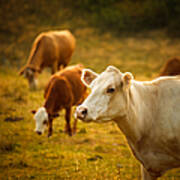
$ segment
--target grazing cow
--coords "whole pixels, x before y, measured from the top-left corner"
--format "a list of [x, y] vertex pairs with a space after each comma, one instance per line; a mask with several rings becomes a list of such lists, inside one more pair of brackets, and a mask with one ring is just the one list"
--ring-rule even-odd
[[92, 91], [85, 101], [81, 105], [77, 107], [75, 115], [77, 117], [85, 122], [102, 122], [115, 121], [128, 140], [129, 145], [136, 158], [141, 162], [142, 168], [142, 180], [155, 180], [163, 174], [168, 169], [180, 167], [180, 76], [166, 77], [161, 77], [152, 81], [141, 82], [133, 80], [133, 77], [131, 73], [122, 73], [116, 68], [110, 65], [104, 72], [99, 75], [90, 70], [86, 69], [83, 69], [82, 80], [86, 85], [90, 87]]
[[176, 58], [172, 58], [168, 60], [162, 68], [160, 73], [159, 76], [169, 76], [180, 75], [180, 59], [175, 57]]
[[66, 127], [65, 132], [66, 132], [71, 136], [76, 130], [77, 119], [74, 120], [74, 123], [73, 132], [72, 132], [70, 124], [71, 112], [72, 106], [77, 105], [78, 105], [84, 100], [87, 95], [86, 86], [82, 83], [81, 79], [81, 75], [83, 67], [82, 65], [77, 65], [75, 66], [70, 66], [53, 75], [52, 76], [45, 90], [45, 95], [44, 93], [45, 101], [44, 106], [38, 109], [38, 111], [32, 111], [35, 115], [34, 114], [34, 118], [36, 122], [36, 127], [35, 131], [39, 134], [42, 134], [47, 126], [48, 126], [48, 137], [52, 135], [52, 124], [53, 118], [57, 117], [60, 110], [65, 109], [66, 111], [65, 115], [66, 123]]
[[75, 47], [75, 39], [73, 35], [67, 30], [63, 30], [65, 31], [54, 31], [44, 32], [39, 35], [38, 36], [35, 40], [32, 47], [28, 60], [27, 64], [23, 67], [19, 73], [21, 75], [23, 74], [26, 79], [28, 80], [30, 88], [35, 89], [37, 84], [36, 81], [37, 74], [41, 72], [45, 67], [50, 67], [52, 70], [52, 74], [53, 74], [62, 67], [66, 67], [68, 64], [74, 51]]

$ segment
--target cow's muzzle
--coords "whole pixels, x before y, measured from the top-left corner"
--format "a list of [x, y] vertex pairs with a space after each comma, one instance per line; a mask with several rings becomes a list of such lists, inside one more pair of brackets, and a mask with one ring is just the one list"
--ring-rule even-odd
[[37, 131], [35, 132], [39, 135], [43, 134], [41, 133], [43, 132]]
[[83, 106], [78, 106], [80, 107], [77, 107], [75, 114], [76, 117], [81, 120], [85, 120], [86, 117], [88, 113], [88, 109], [87, 108]]

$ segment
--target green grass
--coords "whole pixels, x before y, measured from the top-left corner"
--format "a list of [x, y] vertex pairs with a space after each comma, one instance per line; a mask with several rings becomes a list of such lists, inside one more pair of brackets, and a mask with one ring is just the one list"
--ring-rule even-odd
[[[32, 115], [30, 111], [43, 105], [43, 90], [48, 78], [51, 76], [47, 69], [39, 77], [39, 87], [37, 91], [30, 91], [26, 80], [18, 76], [18, 68], [5, 65], [0, 67], [0, 156], [0, 179], [4, 180], [9, 179], [49, 179], [96, 180], [136, 180], [140, 178], [140, 166], [138, 162], [132, 154], [123, 135], [114, 123], [102, 124], [86, 124], [79, 121], [77, 135], [70, 137], [63, 133], [65, 122], [63, 116], [65, 112], [61, 112], [61, 116], [54, 120], [53, 126], [54, 128], [53, 137], [47, 138], [47, 133], [39, 137], [34, 131], [35, 124]], [[77, 39], [77, 47], [74, 55], [71, 64], [82, 63], [87, 67], [99, 72], [105, 69], [107, 65], [115, 65], [122, 71], [131, 71], [137, 80], [147, 80], [156, 77], [163, 63], [170, 57], [179, 56], [180, 41], [169, 39], [161, 32], [153, 32], [149, 34], [140, 34], [135, 37], [113, 37], [110, 33], [102, 34], [98, 34], [92, 29], [85, 28], [81, 30], [76, 30], [75, 35]], [[167, 172], [161, 179], [166, 180], [176, 180], [180, 179], [180, 169], [175, 169]], [[21, 120], [13, 122], [5, 121], [6, 118], [21, 118]]]

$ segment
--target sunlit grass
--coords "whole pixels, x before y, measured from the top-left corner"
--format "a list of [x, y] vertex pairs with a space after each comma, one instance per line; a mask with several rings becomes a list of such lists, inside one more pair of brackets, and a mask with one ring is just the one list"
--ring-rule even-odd
[[[135, 180], [140, 178], [140, 167], [138, 162], [132, 154], [128, 146], [125, 138], [114, 123], [102, 124], [85, 124], [79, 121], [77, 133], [75, 136], [71, 137], [63, 133], [65, 124], [64, 117], [64, 111], [60, 112], [61, 116], [54, 120], [54, 126], [53, 137], [47, 138], [47, 133], [41, 136], [36, 135], [34, 131], [35, 124], [32, 115], [30, 111], [43, 105], [44, 100], [43, 96], [44, 88], [50, 75], [48, 70], [44, 71], [39, 77], [39, 87], [37, 91], [30, 91], [26, 80], [22, 77], [17, 76], [19, 68], [7, 66], [0, 67], [0, 82], [1, 86], [0, 91], [0, 179], [56, 179], [91, 180], [95, 179], [102, 180]], [[174, 41], [157, 32], [150, 34], [146, 38], [145, 35], [134, 37], [114, 37], [107, 33], [101, 35], [90, 29], [74, 32], [77, 39], [77, 48], [70, 64], [81, 63], [97, 72], [103, 71], [107, 65], [116, 65], [122, 72], [127, 71], [132, 72], [136, 79], [143, 80], [151, 79], [157, 76], [162, 65], [169, 57], [178, 56], [180, 47], [179, 41]], [[170, 180], [178, 180], [180, 177], [180, 171], [178, 169], [167, 172], [161, 179]], [[7, 121], [8, 118], [18, 120], [16, 121]]]

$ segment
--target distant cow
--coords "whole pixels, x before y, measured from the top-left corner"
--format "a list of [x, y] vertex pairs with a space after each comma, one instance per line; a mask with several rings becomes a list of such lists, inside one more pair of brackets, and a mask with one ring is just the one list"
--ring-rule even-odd
[[135, 156], [142, 164], [142, 180], [155, 180], [163, 174], [168, 169], [180, 167], [180, 76], [168, 77], [161, 77], [155, 80], [142, 82], [133, 80], [133, 77], [131, 73], [122, 73], [116, 68], [110, 65], [104, 72], [99, 75], [87, 69], [83, 69], [82, 81], [91, 88], [91, 93], [83, 103], [76, 109], [76, 116], [85, 122], [103, 122], [114, 121], [125, 135], [128, 143]]
[[158, 75], [161, 76], [169, 76], [180, 75], [180, 59], [176, 57], [174, 58], [172, 58], [167, 61], [161, 70], [160, 74]]
[[45, 95], [44, 93], [45, 101], [44, 106], [38, 109], [38, 111], [32, 111], [35, 115], [34, 114], [34, 118], [36, 122], [36, 127], [35, 131], [39, 134], [42, 134], [47, 126], [48, 126], [48, 137], [52, 135], [52, 124], [53, 118], [57, 117], [60, 110], [65, 109], [66, 111], [65, 115], [66, 123], [66, 127], [65, 131], [71, 136], [76, 130], [77, 119], [75, 119], [74, 123], [73, 132], [71, 129], [70, 123], [72, 106], [77, 105], [79, 105], [85, 98], [87, 96], [86, 87], [81, 81], [81, 75], [83, 67], [82, 65], [77, 65], [75, 66], [70, 66], [59, 72], [53, 75], [52, 76], [45, 90]]
[[49, 67], [52, 69], [52, 74], [53, 74], [62, 67], [66, 67], [68, 64], [74, 51], [75, 47], [75, 39], [73, 35], [67, 30], [63, 30], [65, 31], [54, 31], [44, 32], [39, 35], [38, 36], [35, 40], [32, 47], [28, 60], [27, 64], [21, 70], [19, 74], [22, 75], [23, 73], [25, 77], [28, 80], [30, 88], [36, 88], [36, 80], [37, 74], [41, 72], [44, 68]]

